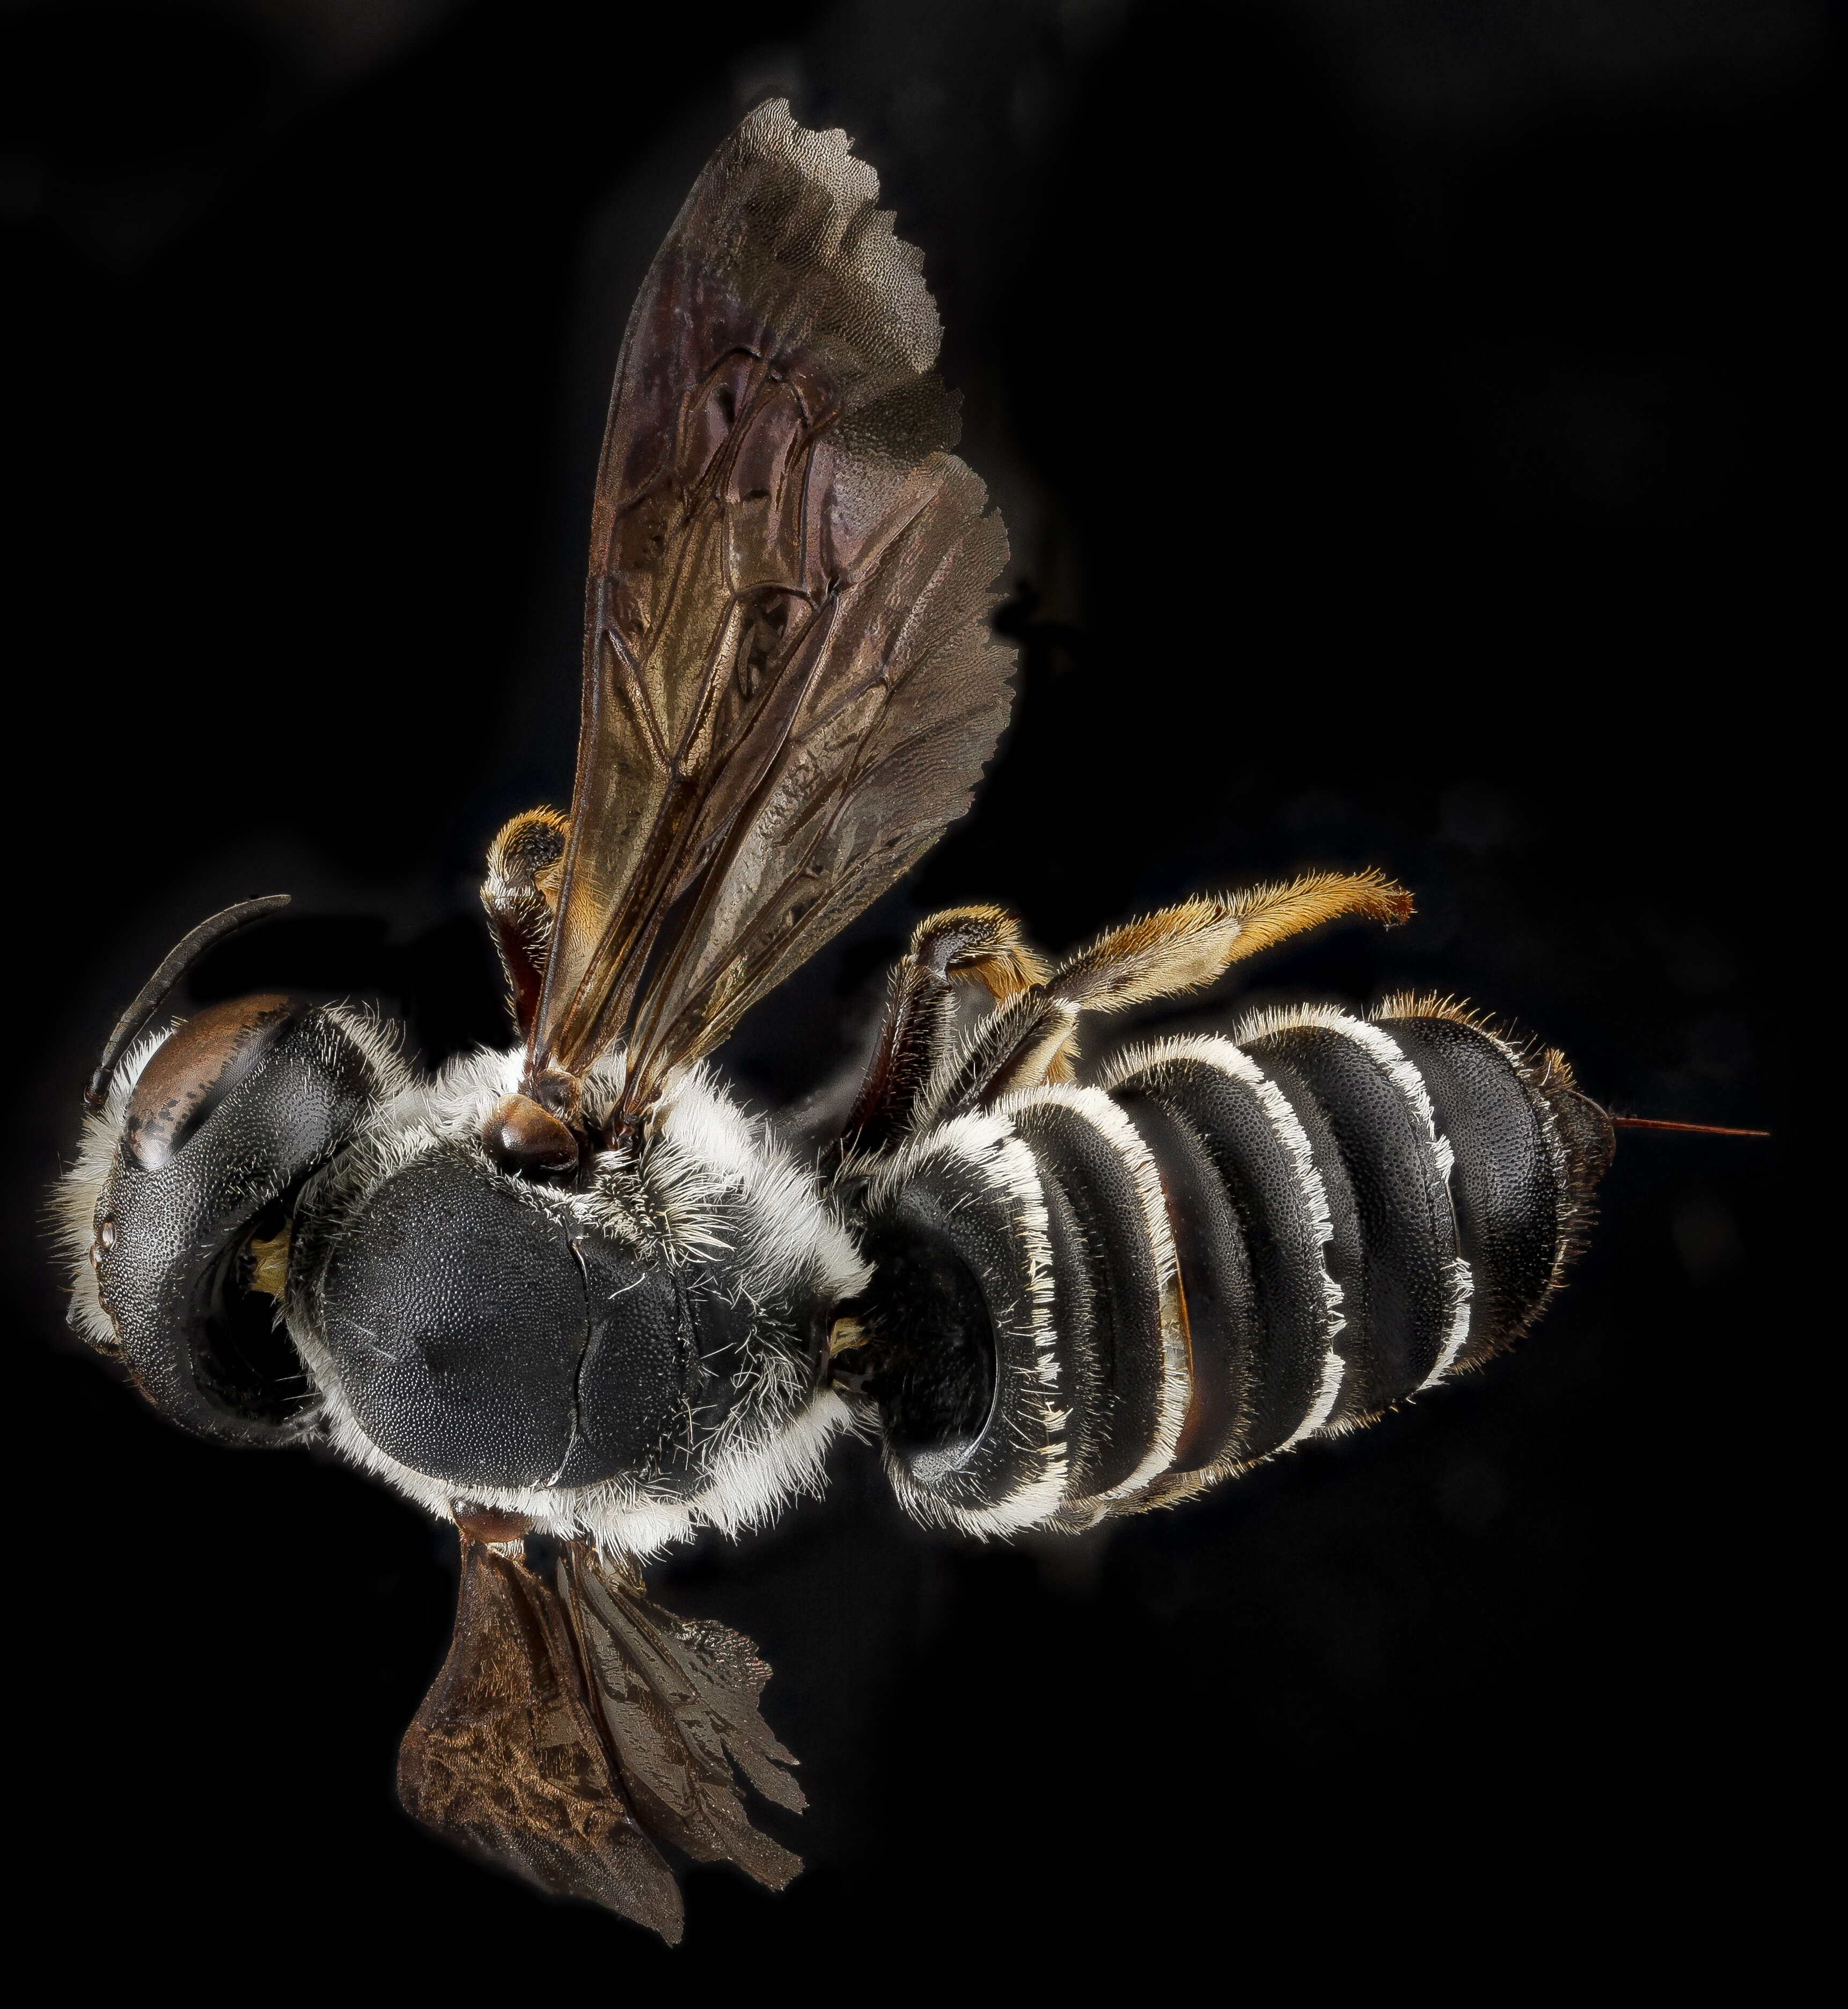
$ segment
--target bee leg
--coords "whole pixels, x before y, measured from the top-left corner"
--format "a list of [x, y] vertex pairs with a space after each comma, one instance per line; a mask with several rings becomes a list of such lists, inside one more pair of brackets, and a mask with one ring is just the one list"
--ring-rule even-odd
[[550, 948], [559, 867], [568, 835], [568, 820], [555, 811], [541, 807], [515, 817], [498, 831], [490, 848], [481, 896], [509, 989], [511, 1008], [521, 1036], [530, 1034]]
[[1071, 1077], [1078, 1008], [1036, 987], [997, 1008], [976, 1027], [953, 1073], [930, 1081], [928, 1106], [920, 1110], [920, 1127], [950, 1120], [1016, 1091]]
[[971, 906], [942, 911], [921, 921], [894, 974], [880, 1037], [843, 1134], [844, 1143], [859, 1153], [883, 1150], [909, 1128], [926, 1086], [949, 1043], [955, 1019], [954, 991], [957, 983], [979, 983], [999, 1003], [1028, 993], [1044, 977], [1043, 965], [1021, 941], [1017, 919], [997, 907]]
[[925, 1120], [940, 1122], [1014, 1092], [1072, 1078], [1077, 1020], [1082, 1012], [1118, 1010], [1191, 990], [1214, 980], [1234, 962], [1308, 928], [1349, 915], [1393, 924], [1409, 917], [1411, 897], [1381, 873], [1361, 874], [1312, 873], [1284, 886], [1258, 887], [1234, 895], [1198, 897], [1110, 930], [1062, 962], [1049, 976], [998, 999], [997, 1008], [979, 1026], [952, 1077], [934, 1083]]
[[1085, 1010], [1114, 1010], [1184, 993], [1213, 982], [1231, 965], [1305, 930], [1344, 916], [1358, 916], [1392, 926], [1410, 917], [1411, 895], [1379, 872], [1357, 874], [1310, 873], [1284, 886], [1261, 886], [1227, 896], [1199, 896], [1112, 930], [1061, 963], [1045, 985], [1048, 994]]

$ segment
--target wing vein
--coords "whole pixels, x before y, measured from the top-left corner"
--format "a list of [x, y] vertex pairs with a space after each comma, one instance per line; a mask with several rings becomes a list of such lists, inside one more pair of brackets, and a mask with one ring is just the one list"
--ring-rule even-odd
[[527, 1084], [572, 1108], [572, 1084], [604, 1051], [629, 1050], [622, 1116], [645, 1113], [674, 1067], [709, 1049], [752, 1003], [887, 886], [961, 810], [1006, 720], [1011, 654], [991, 644], [986, 618], [1007, 543], [979, 480], [954, 455], [956, 406], [933, 374], [940, 329], [914, 253], [894, 239], [873, 177], [839, 133], [804, 132], [779, 103], [752, 112], [702, 174], [642, 287], [624, 342], [598, 473], [580, 756], [551, 945], [528, 1048]]

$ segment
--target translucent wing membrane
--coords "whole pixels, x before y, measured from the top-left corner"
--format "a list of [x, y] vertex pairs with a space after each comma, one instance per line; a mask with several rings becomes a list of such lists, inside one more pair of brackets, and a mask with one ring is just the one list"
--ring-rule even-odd
[[759, 1883], [779, 1889], [801, 1868], [799, 1859], [752, 1827], [741, 1796], [743, 1780], [787, 1809], [800, 1811], [803, 1797], [784, 1767], [795, 1762], [763, 1724], [756, 1699], [769, 1673], [744, 1638], [714, 1623], [688, 1624], [647, 1601], [637, 1586], [614, 1576], [581, 1544], [568, 1544], [555, 1557], [515, 1557], [465, 1535], [456, 1628], [449, 1656], [402, 1743], [398, 1772], [399, 1795], [409, 1812], [446, 1838], [554, 1893], [595, 1902], [678, 1941], [683, 1922], [680, 1894], [659, 1842], [700, 1861], [732, 1859]]
[[629, 1056], [624, 1111], [644, 1111], [668, 1068], [716, 1045], [748, 1008], [901, 875], [964, 809], [1007, 717], [1011, 653], [990, 641], [986, 618], [1007, 544], [979, 480], [948, 451], [959, 430], [954, 402], [931, 372], [940, 332], [915, 250], [894, 239], [872, 170], [851, 156], [844, 134], [805, 131], [779, 101], [750, 115], [703, 172], [644, 282], [624, 342], [598, 480], [588, 586], [581, 742], [552, 944], [529, 1051], [532, 1091], [559, 1107], [598, 1054], [621, 1045]]

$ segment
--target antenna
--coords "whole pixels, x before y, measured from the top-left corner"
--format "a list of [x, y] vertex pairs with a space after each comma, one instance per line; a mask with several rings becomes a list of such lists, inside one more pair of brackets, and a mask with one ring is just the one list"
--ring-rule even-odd
[[1737, 1128], [1659, 1119], [1612, 1115], [1608, 1118], [1613, 1128], [1746, 1138], [1768, 1139], [1772, 1133], [1766, 1130]]
[[124, 1051], [154, 1016], [188, 969], [205, 951], [236, 930], [289, 904], [291, 896], [280, 894], [242, 902], [196, 925], [167, 956], [117, 1022], [84, 1093], [84, 1101], [92, 1110], [99, 1107], [106, 1098], [110, 1080]]

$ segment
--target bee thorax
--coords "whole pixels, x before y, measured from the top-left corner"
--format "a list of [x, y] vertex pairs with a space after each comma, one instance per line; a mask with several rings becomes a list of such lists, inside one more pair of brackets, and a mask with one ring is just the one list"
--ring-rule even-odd
[[517, 1054], [481, 1054], [400, 1100], [388, 1125], [312, 1199], [290, 1325], [320, 1387], [327, 1430], [339, 1449], [446, 1516], [458, 1495], [554, 1534], [593, 1534], [608, 1545], [641, 1553], [703, 1520], [755, 1519], [807, 1479], [820, 1444], [845, 1418], [841, 1403], [823, 1387], [827, 1338], [838, 1304], [863, 1280], [864, 1267], [809, 1177], [703, 1076], [679, 1081], [649, 1136], [548, 1174], [541, 1167], [556, 1120], [516, 1090]]

